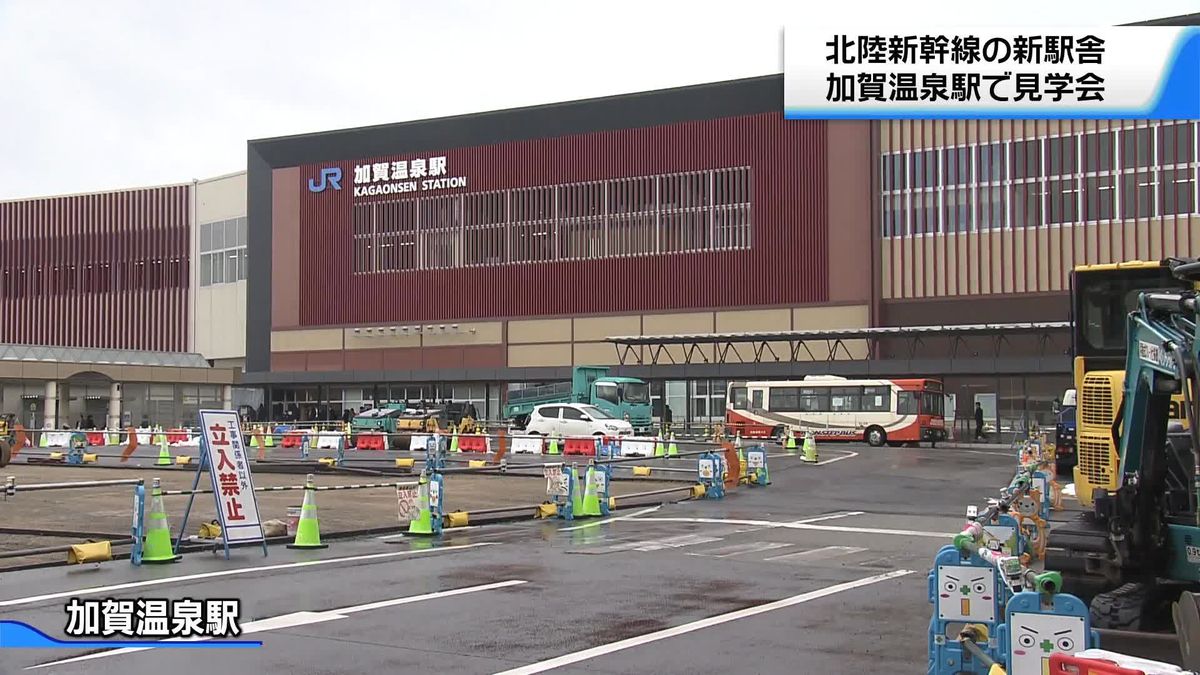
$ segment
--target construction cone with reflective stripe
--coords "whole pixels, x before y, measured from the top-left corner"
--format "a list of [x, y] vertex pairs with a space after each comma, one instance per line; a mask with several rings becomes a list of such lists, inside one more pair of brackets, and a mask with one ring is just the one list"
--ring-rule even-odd
[[574, 515], [583, 515], [584, 511], [584, 501], [583, 486], [580, 485], [579, 473], [578, 469], [574, 467], [570, 467], [570, 471], [572, 486], [571, 490], [572, 494], [572, 511]]
[[461, 452], [459, 445], [458, 430], [455, 428], [452, 433], [452, 437], [450, 449], [451, 453]]
[[802, 460], [806, 462], [815, 463], [818, 461], [818, 457], [814, 434], [811, 431], [806, 434], [803, 446], [803, 455]]
[[168, 448], [168, 444], [165, 435], [159, 435], [159, 446], [160, 450], [158, 459], [156, 465], [162, 466], [172, 464], [172, 458]]
[[304, 498], [293, 544], [288, 545], [288, 548], [297, 549], [320, 549], [327, 548], [327, 544], [322, 544], [320, 538], [318, 517], [316, 512], [314, 475], [308, 473], [306, 481]]
[[787, 438], [785, 447], [788, 454], [794, 455], [797, 454], [797, 446], [794, 431], [789, 428], [787, 432]]
[[675, 434], [672, 432], [670, 436], [669, 443], [667, 450], [667, 456], [673, 458], [677, 458], [679, 452], [676, 440]]
[[560, 451], [557, 437], [552, 436], [549, 440], [547, 454], [552, 455], [556, 455], [560, 454]]
[[182, 558], [174, 554], [172, 546], [168, 521], [163, 504], [160, 479], [154, 477], [152, 485], [152, 492], [149, 512], [147, 517], [144, 547], [142, 558], [142, 563], [157, 564], [172, 563]]
[[656, 439], [654, 454], [655, 457], [663, 457], [665, 454], [665, 450], [662, 436], [660, 433]]
[[589, 466], [584, 480], [584, 486], [582, 504], [582, 510], [576, 515], [589, 516], [601, 516], [599, 496], [594, 483], [596, 475], [596, 470], [594, 466]]
[[433, 535], [432, 516], [429, 495], [429, 479], [423, 472], [419, 479], [417, 504], [418, 508], [418, 516], [410, 521], [408, 535]]

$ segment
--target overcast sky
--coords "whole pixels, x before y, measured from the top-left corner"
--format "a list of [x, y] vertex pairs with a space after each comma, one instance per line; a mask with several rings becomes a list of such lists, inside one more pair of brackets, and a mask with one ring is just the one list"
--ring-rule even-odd
[[870, 21], [882, 26], [1107, 25], [1200, 12], [1200, 0], [1007, 0], [995, 3], [842, 0], [834, 2], [727, 0], [581, 2], [517, 0], [495, 1], [218, 0], [132, 1], [0, 0], [0, 182], [0, 200], [186, 181], [245, 169], [246, 140], [567, 100], [781, 72], [781, 29], [791, 19], [845, 29]]

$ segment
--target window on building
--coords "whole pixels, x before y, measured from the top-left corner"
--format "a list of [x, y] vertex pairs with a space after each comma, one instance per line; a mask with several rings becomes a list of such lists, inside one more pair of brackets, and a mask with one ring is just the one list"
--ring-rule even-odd
[[998, 142], [977, 147], [977, 168], [979, 175], [978, 182], [992, 182], [1004, 180], [1007, 176], [1005, 169], [1005, 161], [1004, 144]]
[[1083, 160], [1084, 171], [1089, 173], [1106, 172], [1114, 170], [1115, 133], [1107, 131], [1083, 134], [1081, 141], [1081, 153]]
[[352, 245], [355, 273], [449, 268], [479, 265], [512, 264], [698, 251], [745, 249], [751, 247], [751, 175], [748, 166], [681, 173], [410, 199], [357, 205], [353, 208]]
[[1045, 165], [1047, 169], [1047, 175], [1052, 176], [1077, 173], [1078, 136], [1064, 136], [1055, 138], [1046, 139], [1045, 146]]
[[973, 212], [970, 188], [948, 188], [943, 193], [945, 202], [943, 213], [946, 220], [943, 231], [950, 232], [966, 232], [971, 230]]
[[1016, 228], [1031, 227], [1037, 227], [1043, 225], [1042, 212], [1042, 187], [1040, 181], [1021, 183], [1014, 183], [1012, 187], [1013, 210], [1012, 215], [1012, 227]]
[[1159, 202], [1162, 215], [1182, 215], [1196, 212], [1194, 200], [1195, 190], [1195, 175], [1192, 167], [1174, 169], [1163, 169], [1160, 178], [1160, 193]]
[[955, 148], [948, 148], [943, 151], [944, 185], [965, 185], [972, 182], [972, 166], [969, 147], [964, 146]]
[[977, 216], [980, 230], [993, 229], [1000, 229], [1004, 227], [1006, 218], [1007, 200], [1004, 187], [978, 187], [978, 198], [979, 202]]
[[1151, 171], [1139, 171], [1121, 175], [1121, 217], [1127, 219], [1138, 218], [1147, 218], [1155, 213], [1154, 202], [1156, 191], [1156, 185], [1155, 172]]
[[1105, 221], [1113, 219], [1115, 209], [1115, 178], [1111, 176], [1096, 176], [1084, 179], [1085, 187], [1083, 220], [1086, 222]]
[[1073, 223], [1078, 221], [1078, 204], [1079, 196], [1078, 181], [1072, 177], [1067, 179], [1054, 179], [1047, 182], [1046, 204], [1047, 222], [1053, 224]]
[[912, 188], [925, 188], [934, 187], [938, 182], [938, 152], [934, 150], [924, 150], [922, 151], [915, 151], [910, 154], [912, 161], [910, 177]]
[[[247, 278], [247, 218], [240, 217], [221, 221], [200, 224], [199, 270], [201, 286], [235, 282]], [[151, 269], [139, 271], [132, 283], [136, 284], [127, 288], [143, 288], [147, 284], [157, 288], [168, 281], [163, 261], [152, 261]]]
[[1190, 123], [1165, 125], [1158, 130], [1158, 165], [1165, 167], [1194, 162], [1196, 158], [1195, 133], [1195, 126]]
[[1011, 175], [1013, 180], [1029, 178], [1038, 178], [1043, 175], [1041, 162], [1042, 160], [1041, 141], [1036, 139], [1016, 141], [1011, 142]]
[[1121, 134], [1121, 165], [1123, 169], [1148, 168], [1153, 166], [1153, 130], [1147, 126], [1123, 130]]

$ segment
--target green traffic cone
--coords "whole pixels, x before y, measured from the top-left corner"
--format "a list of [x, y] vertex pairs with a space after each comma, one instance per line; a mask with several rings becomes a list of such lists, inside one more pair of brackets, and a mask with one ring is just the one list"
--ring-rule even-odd
[[433, 535], [432, 521], [432, 517], [429, 500], [428, 478], [422, 474], [418, 488], [418, 515], [416, 519], [411, 520], [409, 525], [408, 534], [413, 535]]
[[552, 436], [549, 441], [549, 444], [547, 452], [551, 455], [556, 455], [560, 454], [560, 451], [557, 438]]
[[329, 547], [321, 542], [315, 502], [315, 492], [314, 475], [308, 474], [306, 481], [304, 499], [294, 541], [288, 548], [297, 549], [321, 549]]
[[162, 466], [167, 465], [171, 465], [172, 461], [165, 436], [159, 436], [160, 440], [159, 444], [160, 450], [158, 459], [156, 465]]
[[816, 448], [815, 439], [812, 434], [808, 434], [805, 439], [803, 447], [804, 454], [802, 458], [804, 462], [816, 463], [818, 460], [817, 450]]
[[49, 447], [48, 438], [47, 432], [43, 431], [39, 433], [39, 447], [44, 448]]
[[160, 483], [160, 479], [154, 477], [152, 485], [152, 494], [150, 510], [147, 516], [146, 530], [143, 555], [141, 559], [143, 563], [155, 564], [174, 563], [182, 558], [174, 554], [172, 546], [168, 520], [164, 510]]
[[582, 511], [577, 515], [590, 516], [601, 516], [600, 504], [598, 492], [594, 483], [596, 476], [596, 469], [590, 465], [586, 473], [582, 504]]
[[454, 453], [461, 452], [459, 445], [458, 433], [456, 429], [453, 432], [452, 439], [449, 452]]
[[663, 441], [661, 433], [656, 439], [654, 454], [655, 457], [664, 457], [665, 451]]
[[584, 514], [584, 496], [580, 484], [578, 470], [570, 466], [571, 479], [572, 489], [571, 487], [572, 497], [572, 511], [575, 516], [579, 516]]
[[797, 446], [794, 433], [790, 428], [788, 431], [788, 436], [785, 447], [788, 454], [796, 455], [797, 451]]
[[667, 456], [673, 458], [677, 458], [679, 452], [678, 447], [676, 441], [675, 434], [672, 432], [670, 436], [669, 443], [667, 450]]

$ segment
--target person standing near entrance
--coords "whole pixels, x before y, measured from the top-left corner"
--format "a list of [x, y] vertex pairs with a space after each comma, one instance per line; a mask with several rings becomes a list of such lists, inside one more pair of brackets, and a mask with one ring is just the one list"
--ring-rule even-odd
[[976, 401], [976, 405], [974, 413], [975, 429], [975, 440], [986, 440], [983, 432], [984, 418], [984, 414], [980, 403]]

